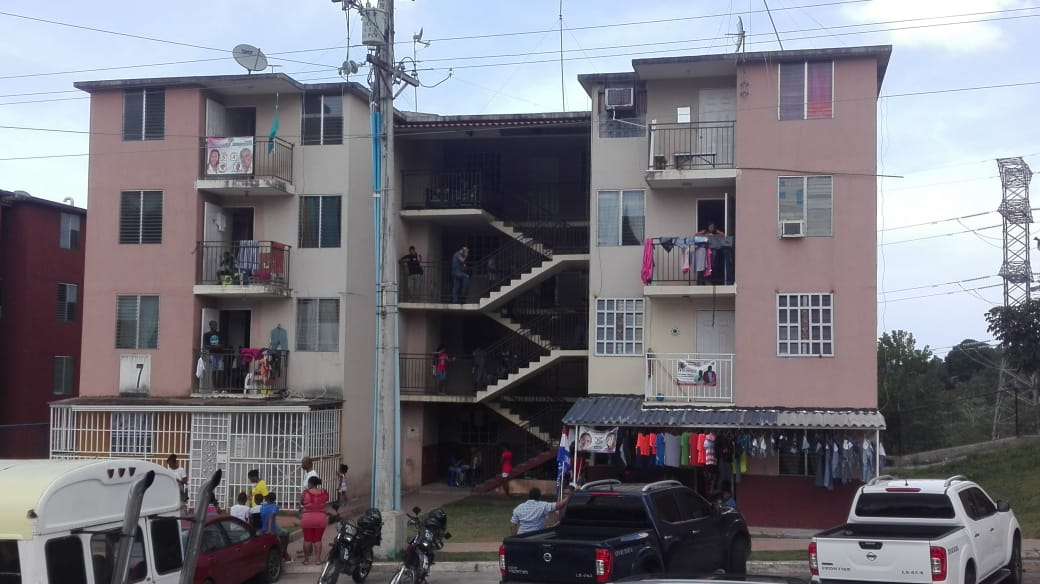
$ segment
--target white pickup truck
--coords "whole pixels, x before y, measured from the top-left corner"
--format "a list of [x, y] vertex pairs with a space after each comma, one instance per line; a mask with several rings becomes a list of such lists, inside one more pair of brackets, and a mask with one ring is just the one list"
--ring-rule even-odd
[[1019, 523], [1007, 502], [993, 500], [975, 483], [960, 475], [944, 479], [904, 479], [887, 476], [878, 477], [859, 489], [853, 501], [846, 524], [817, 534], [809, 545], [809, 561], [813, 581], [823, 584], [846, 582], [881, 582], [973, 584], [977, 582], [1006, 582], [1020, 584], [1022, 580], [1021, 535]]

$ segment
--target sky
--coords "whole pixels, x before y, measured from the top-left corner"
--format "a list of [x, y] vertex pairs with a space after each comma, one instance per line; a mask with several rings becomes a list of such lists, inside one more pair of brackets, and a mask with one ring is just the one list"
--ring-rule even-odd
[[[995, 158], [1020, 156], [1040, 171], [1040, 74], [1035, 57], [1040, 51], [1040, 0], [771, 0], [772, 25], [762, 0], [654, 0], [634, 3], [611, 0], [530, 0], [524, 3], [481, 0], [396, 0], [397, 56], [411, 69], [413, 52], [423, 89], [402, 91], [397, 108], [448, 114], [508, 113], [589, 109], [590, 101], [576, 80], [578, 74], [631, 71], [631, 58], [733, 52], [739, 16], [750, 51], [834, 47], [893, 44], [893, 53], [879, 102], [879, 178], [878, 332], [903, 328], [941, 355], [966, 338], [990, 341], [983, 314], [1002, 301], [1001, 281], [996, 275], [1002, 261], [1001, 218], [995, 211], [1003, 195]], [[355, 11], [348, 20], [337, 4], [324, 0], [288, 0], [142, 2], [5, 0], [0, 7], [0, 145], [0, 189], [24, 191], [56, 201], [71, 196], [77, 205], [89, 207], [87, 191], [89, 100], [71, 84], [83, 80], [243, 73], [229, 53], [240, 42], [261, 47], [276, 70], [308, 83], [338, 81], [337, 70], [346, 59], [363, 62], [365, 51], [360, 45], [360, 22]], [[366, 69], [350, 79], [367, 84]], [[563, 92], [561, 88], [561, 4], [562, 8]], [[1040, 252], [1033, 248], [1032, 265], [1040, 266]], [[428, 46], [411, 42], [420, 31]]]

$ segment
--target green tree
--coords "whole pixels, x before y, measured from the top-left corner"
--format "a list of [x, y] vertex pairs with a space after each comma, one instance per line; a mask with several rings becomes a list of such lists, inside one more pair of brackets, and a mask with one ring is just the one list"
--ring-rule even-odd
[[951, 349], [945, 358], [946, 372], [953, 384], [961, 384], [969, 382], [978, 372], [989, 366], [990, 363], [999, 363], [999, 357], [996, 350], [984, 343], [979, 342], [973, 339], [966, 339]]
[[988, 330], [1002, 342], [1005, 356], [1010, 366], [1026, 377], [1040, 373], [1040, 299], [1035, 299], [1017, 306], [1000, 306], [990, 309], [985, 316], [988, 323]]
[[935, 356], [928, 347], [918, 349], [913, 334], [902, 330], [895, 330], [890, 333], [885, 333], [879, 338], [877, 352], [879, 406], [886, 420], [890, 445], [894, 439], [893, 454], [904, 454], [946, 446], [949, 425], [943, 418], [948, 408], [944, 403], [944, 382], [943, 361]]

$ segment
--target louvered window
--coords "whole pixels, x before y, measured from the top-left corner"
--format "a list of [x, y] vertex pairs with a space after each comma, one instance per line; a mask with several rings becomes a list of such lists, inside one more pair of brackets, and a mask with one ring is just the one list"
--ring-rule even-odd
[[164, 140], [165, 116], [165, 88], [157, 89], [129, 89], [124, 91], [123, 136], [124, 141]]
[[343, 99], [341, 95], [308, 94], [304, 96], [303, 115], [302, 145], [330, 145], [343, 143], [343, 114], [342, 103]]
[[74, 360], [72, 356], [55, 356], [53, 363], [53, 383], [52, 387], [54, 395], [66, 395], [72, 393], [74, 382]]
[[121, 193], [119, 239], [120, 244], [162, 244], [163, 210], [163, 193], [159, 191], [125, 191]]
[[125, 349], [154, 349], [158, 347], [159, 313], [159, 297], [155, 295], [129, 295], [117, 297], [116, 334], [116, 348]]
[[337, 248], [341, 246], [341, 196], [302, 196], [300, 200], [299, 231], [299, 248]]
[[306, 299], [302, 298], [297, 300], [296, 337], [296, 351], [334, 352], [338, 351], [339, 329], [339, 299]]
[[57, 319], [62, 322], [71, 322], [75, 321], [77, 311], [76, 309], [78, 301], [78, 286], [74, 284], [59, 283], [57, 289], [57, 306], [56, 311]]
[[81, 216], [62, 212], [61, 216], [60, 235], [60, 247], [63, 249], [78, 249], [81, 226]]
[[825, 119], [833, 117], [833, 61], [815, 62], [781, 63], [779, 67], [779, 85], [778, 116], [780, 120]]

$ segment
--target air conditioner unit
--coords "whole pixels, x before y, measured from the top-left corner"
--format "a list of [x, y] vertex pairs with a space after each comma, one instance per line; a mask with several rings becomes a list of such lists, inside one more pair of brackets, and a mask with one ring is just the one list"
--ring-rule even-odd
[[121, 394], [147, 394], [150, 386], [151, 360], [151, 355], [145, 354], [125, 354], [120, 356], [119, 383], [119, 390]]
[[633, 107], [634, 103], [634, 89], [630, 87], [628, 88], [607, 88], [605, 91], [605, 106], [607, 110], [612, 110], [629, 109]]
[[805, 236], [805, 222], [801, 220], [786, 220], [781, 222], [781, 229], [780, 234], [781, 238], [801, 238]]

